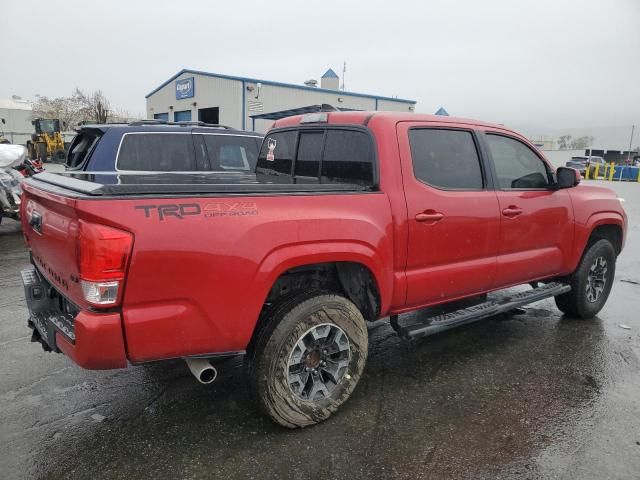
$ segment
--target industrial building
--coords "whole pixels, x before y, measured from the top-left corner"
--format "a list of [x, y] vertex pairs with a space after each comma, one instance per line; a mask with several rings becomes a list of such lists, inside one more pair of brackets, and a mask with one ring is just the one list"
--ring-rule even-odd
[[321, 78], [319, 87], [316, 80], [310, 80], [300, 85], [184, 69], [170, 78], [146, 96], [147, 118], [171, 121], [202, 121], [208, 123], [221, 124], [240, 129], [262, 132], [266, 131], [276, 119], [293, 114], [303, 112], [320, 104], [329, 104], [337, 108], [346, 110], [415, 111], [416, 101], [391, 97], [351, 92], [340, 89], [340, 78], [331, 68]]
[[10, 99], [0, 99], [0, 134], [12, 143], [19, 144], [24, 144], [30, 138], [33, 132], [32, 119], [32, 108], [30, 104], [19, 97], [15, 96]]

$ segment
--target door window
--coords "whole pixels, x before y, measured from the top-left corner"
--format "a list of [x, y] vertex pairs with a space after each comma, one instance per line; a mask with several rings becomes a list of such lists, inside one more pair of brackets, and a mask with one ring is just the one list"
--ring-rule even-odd
[[445, 189], [452, 189], [479, 190], [483, 188], [483, 177], [478, 154], [472, 134], [467, 131], [457, 130], [416, 128], [409, 131], [409, 136], [414, 174], [417, 179], [432, 186]]
[[501, 189], [513, 189], [548, 188], [552, 183], [551, 176], [544, 161], [537, 156], [528, 146], [515, 139], [501, 135], [488, 134], [486, 136], [496, 172], [498, 184]]

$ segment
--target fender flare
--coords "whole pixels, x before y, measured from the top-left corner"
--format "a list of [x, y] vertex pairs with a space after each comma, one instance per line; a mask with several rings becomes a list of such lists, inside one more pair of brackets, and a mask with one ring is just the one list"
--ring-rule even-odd
[[625, 223], [624, 219], [620, 213], [616, 211], [600, 211], [590, 215], [585, 223], [576, 224], [576, 229], [574, 243], [574, 251], [573, 249], [570, 265], [570, 272], [574, 271], [581, 259], [590, 237], [593, 232], [597, 227], [605, 225], [612, 225], [620, 227], [623, 233], [623, 244], [625, 233]]
[[393, 291], [393, 269], [385, 265], [381, 255], [371, 246], [364, 243], [352, 241], [329, 241], [325, 242], [313, 242], [283, 245], [267, 254], [258, 267], [256, 274], [256, 284], [259, 296], [264, 302], [277, 279], [286, 271], [292, 268], [313, 264], [339, 262], [351, 262], [363, 265], [370, 271], [377, 286], [380, 297], [380, 314], [388, 311]]

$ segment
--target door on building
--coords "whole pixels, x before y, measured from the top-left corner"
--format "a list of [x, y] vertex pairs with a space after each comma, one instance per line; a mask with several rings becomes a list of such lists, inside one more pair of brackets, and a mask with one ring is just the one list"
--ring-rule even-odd
[[198, 110], [198, 120], [205, 123], [214, 124], [219, 124], [219, 107], [213, 107], [209, 108], [203, 108]]
[[174, 120], [175, 122], [186, 121], [191, 121], [192, 118], [190, 109], [185, 111], [175, 111], [174, 114]]
[[168, 113], [158, 113], [154, 114], [154, 119], [166, 121], [168, 121]]

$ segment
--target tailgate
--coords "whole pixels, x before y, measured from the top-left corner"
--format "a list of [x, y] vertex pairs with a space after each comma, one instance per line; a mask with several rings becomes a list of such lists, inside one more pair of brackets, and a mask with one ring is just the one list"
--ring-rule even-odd
[[32, 182], [24, 182], [23, 187], [24, 194], [23, 203], [22, 227], [25, 238], [31, 249], [34, 263], [43, 276], [66, 297], [78, 306], [83, 307], [87, 305], [84, 300], [78, 277], [77, 247], [78, 221], [75, 209], [76, 199], [61, 194], [53, 193], [37, 188]]

